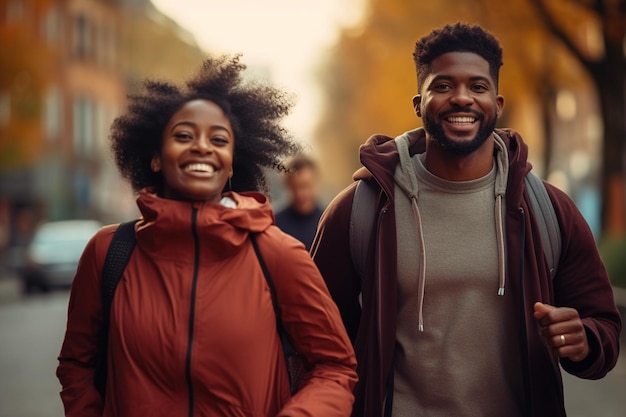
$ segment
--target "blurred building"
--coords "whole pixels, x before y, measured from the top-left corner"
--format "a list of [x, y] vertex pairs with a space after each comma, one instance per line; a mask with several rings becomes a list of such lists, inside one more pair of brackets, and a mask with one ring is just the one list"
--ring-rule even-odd
[[0, 249], [20, 241], [16, 227], [17, 219], [29, 218], [33, 224], [43, 219], [94, 218], [107, 222], [127, 219], [137, 215], [132, 192], [120, 178], [109, 151], [108, 137], [110, 124], [125, 106], [127, 93], [138, 87], [138, 80], [147, 76], [181, 79], [198, 66], [205, 54], [198, 46], [191, 35], [157, 10], [148, 0], [0, 0]]

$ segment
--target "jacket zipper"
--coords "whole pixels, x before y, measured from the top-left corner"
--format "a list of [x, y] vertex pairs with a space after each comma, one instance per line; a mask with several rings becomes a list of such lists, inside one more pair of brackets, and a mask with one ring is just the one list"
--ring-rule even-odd
[[[524, 343], [522, 344], [524, 365], [523, 365], [526, 370], [523, 374], [527, 400], [526, 403], [525, 415], [531, 416], [534, 409], [534, 399], [532, 394], [532, 390], [530, 378], [530, 366], [528, 362], [528, 349], [529, 345], [527, 333], [527, 320], [525, 304], [526, 300], [524, 277], [525, 275], [525, 256], [526, 234], [526, 224], [525, 220], [526, 212], [521, 206], [519, 209], [521, 225], [520, 266], [521, 280], [520, 284], [522, 301], [522, 309], [521, 316], [524, 324], [523, 331]], [[559, 360], [551, 360], [556, 381], [560, 380]], [[560, 399], [561, 404], [565, 403], [561, 389], [556, 392]]]
[[189, 395], [189, 409], [188, 416], [193, 417], [194, 413], [194, 395], [193, 384], [191, 375], [192, 351], [194, 335], [195, 313], [196, 297], [198, 276], [199, 264], [199, 241], [197, 229], [197, 219], [198, 209], [193, 207], [191, 220], [192, 228], [192, 232], [194, 243], [194, 263], [190, 302], [190, 309], [188, 335], [188, 340], [186, 357], [185, 372]]
[[522, 333], [524, 341], [522, 344], [522, 351], [523, 367], [526, 371], [523, 372], [524, 385], [526, 394], [527, 401], [525, 401], [526, 407], [523, 414], [531, 417], [533, 408], [530, 381], [528, 358], [528, 337], [526, 331], [527, 327], [526, 312], [526, 301], [524, 277], [525, 271], [525, 258], [524, 254], [525, 250], [526, 233], [525, 220], [525, 211], [521, 206], [519, 210], [521, 230], [519, 255], [520, 267], [520, 283], [521, 303], [522, 309], [520, 316], [523, 321], [523, 329]]
[[381, 210], [378, 217], [376, 227], [376, 254], [375, 258], [376, 268], [376, 289], [378, 309], [377, 314], [378, 356], [381, 367], [380, 371], [383, 378], [383, 386], [382, 411], [383, 417], [387, 417], [391, 414], [391, 410], [393, 398], [393, 392], [390, 388], [389, 381], [395, 371], [392, 359], [389, 371], [390, 373], [385, 376], [384, 362], [383, 358], [382, 321], [382, 276], [383, 276], [380, 259], [381, 259], [382, 248], [380, 242], [380, 232], [383, 222], [382, 217], [388, 212], [388, 203], [386, 203]]

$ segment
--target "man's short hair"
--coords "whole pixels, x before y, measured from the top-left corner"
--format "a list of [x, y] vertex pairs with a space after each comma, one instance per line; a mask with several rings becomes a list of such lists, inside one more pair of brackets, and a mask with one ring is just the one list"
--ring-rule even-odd
[[317, 173], [318, 167], [317, 162], [311, 156], [304, 154], [299, 154], [288, 160], [285, 165], [288, 175], [293, 174], [303, 169], [309, 168]]
[[496, 37], [479, 26], [458, 22], [452, 25], [449, 24], [434, 30], [416, 42], [413, 56], [416, 67], [418, 82], [418, 88], [422, 88], [426, 77], [432, 72], [431, 65], [432, 61], [445, 53], [454, 52], [467, 52], [474, 53], [482, 57], [489, 63], [490, 72], [497, 90], [499, 78], [499, 70], [502, 65], [502, 49]]

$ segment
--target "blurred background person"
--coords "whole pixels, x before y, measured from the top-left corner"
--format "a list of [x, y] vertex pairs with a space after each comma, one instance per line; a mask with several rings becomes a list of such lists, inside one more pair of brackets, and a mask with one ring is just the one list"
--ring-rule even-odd
[[284, 174], [284, 182], [288, 195], [288, 206], [277, 212], [276, 217], [276, 225], [284, 231], [304, 243], [307, 250], [309, 250], [317, 229], [317, 225], [323, 211], [319, 196], [319, 190], [320, 174], [318, 166], [314, 158], [303, 153], [293, 158], [286, 164], [288, 172]]

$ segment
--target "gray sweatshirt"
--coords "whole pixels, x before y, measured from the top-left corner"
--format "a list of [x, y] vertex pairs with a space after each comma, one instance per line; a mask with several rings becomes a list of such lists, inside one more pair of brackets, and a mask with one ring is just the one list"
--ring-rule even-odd
[[395, 201], [398, 256], [399, 306], [395, 358], [393, 416], [521, 416], [523, 387], [520, 362], [519, 345], [513, 324], [516, 319], [513, 300], [505, 295], [505, 246], [503, 236], [503, 201], [506, 188], [508, 163], [503, 141], [494, 135], [496, 147], [493, 170], [485, 177], [470, 181], [456, 182], [444, 180], [428, 172], [421, 161], [422, 155], [409, 156], [407, 140], [403, 135], [396, 139], [400, 158], [395, 174]]

